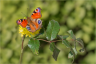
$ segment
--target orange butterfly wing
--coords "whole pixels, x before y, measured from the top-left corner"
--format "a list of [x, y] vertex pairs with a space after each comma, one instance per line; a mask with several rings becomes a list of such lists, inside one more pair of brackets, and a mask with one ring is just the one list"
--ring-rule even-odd
[[28, 23], [26, 27], [28, 31], [33, 32], [34, 32], [42, 27], [42, 21], [39, 19], [32, 19], [31, 21], [29, 17], [28, 20], [29, 21], [31, 22], [29, 23]]
[[41, 16], [41, 8], [39, 6], [38, 8], [34, 10], [31, 16], [32, 20], [33, 19], [41, 18], [42, 14]]
[[18, 25], [20, 25], [25, 28], [27, 26], [28, 22], [26, 19], [21, 19], [16, 21]]
[[[30, 31], [30, 32], [35, 32], [36, 31], [36, 27], [38, 28], [38, 26], [37, 23], [35, 21], [36, 19], [32, 19], [28, 17], [27, 20], [28, 20], [28, 23], [26, 27], [28, 31]], [[36, 25], [37, 25], [37, 26]]]

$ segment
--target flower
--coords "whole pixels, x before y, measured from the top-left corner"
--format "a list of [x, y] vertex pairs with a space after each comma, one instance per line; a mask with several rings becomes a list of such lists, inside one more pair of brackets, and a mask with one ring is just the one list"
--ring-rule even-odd
[[23, 27], [19, 25], [19, 33], [21, 33], [21, 37], [23, 37], [23, 35], [26, 35], [26, 37], [29, 36], [29, 37], [33, 37], [37, 34], [39, 34], [41, 28], [38, 30], [34, 32], [33, 33], [29, 31], [25, 28], [23, 28]]

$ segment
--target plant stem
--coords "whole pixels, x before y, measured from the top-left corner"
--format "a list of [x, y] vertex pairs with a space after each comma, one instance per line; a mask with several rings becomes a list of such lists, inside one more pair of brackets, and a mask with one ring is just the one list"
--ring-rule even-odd
[[[38, 38], [37, 40], [39, 40], [47, 42], [50, 44], [51, 42], [55, 42], [65, 40], [67, 39], [58, 40], [54, 40], [50, 41], [43, 39]], [[69, 41], [75, 41], [73, 40], [66, 40]], [[74, 45], [76, 46], [75, 43]]]
[[25, 37], [25, 35], [23, 35], [22, 40], [22, 44], [21, 51], [20, 60], [20, 64], [22, 64], [22, 60], [23, 52], [23, 45]]
[[36, 40], [41, 40], [49, 43], [54, 42], [61, 41], [63, 40], [54, 40], [50, 41], [42, 39], [38, 39]]
[[46, 42], [50, 42], [47, 40], [41, 39], [37, 39], [40, 40], [45, 41]]

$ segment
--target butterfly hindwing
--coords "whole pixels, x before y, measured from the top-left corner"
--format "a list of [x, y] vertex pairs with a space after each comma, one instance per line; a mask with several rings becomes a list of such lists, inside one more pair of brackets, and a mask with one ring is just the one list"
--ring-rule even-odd
[[42, 26], [42, 21], [40, 19], [36, 19], [35, 23], [36, 22], [38, 26], [36, 29], [37, 30], [41, 28]]
[[34, 32], [42, 27], [42, 21], [39, 19], [34, 19], [29, 23], [28, 23], [26, 27], [28, 31], [33, 32]]
[[33, 32], [37, 31], [36, 30], [34, 26], [35, 25], [30, 24], [29, 23], [26, 27], [28, 31]]

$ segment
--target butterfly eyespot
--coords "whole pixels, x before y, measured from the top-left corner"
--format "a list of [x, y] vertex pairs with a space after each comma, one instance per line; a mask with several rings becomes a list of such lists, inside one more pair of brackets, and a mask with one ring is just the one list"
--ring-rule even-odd
[[19, 20], [18, 22], [20, 22]]
[[29, 30], [31, 30], [31, 28], [29, 27], [25, 27]]
[[19, 23], [23, 22], [21, 21], [23, 20], [19, 20]]
[[41, 22], [41, 20], [38, 20], [38, 24], [42, 23]]
[[21, 23], [21, 20], [17, 20], [17, 23]]

